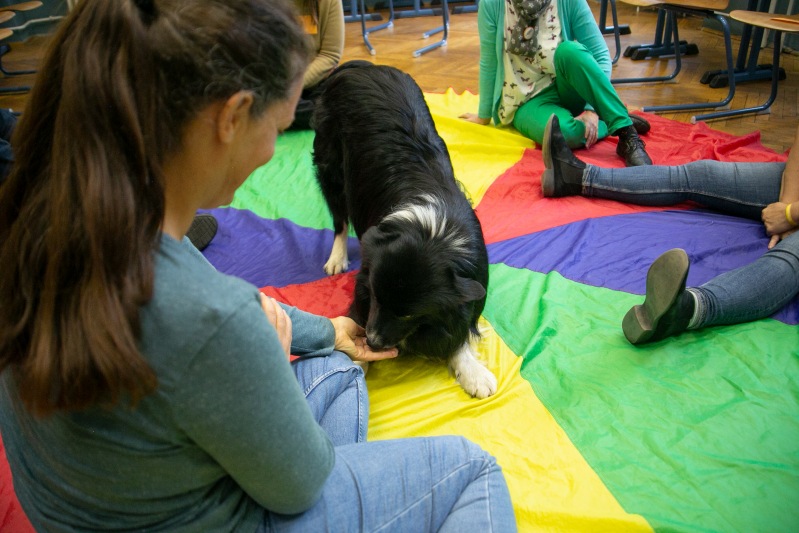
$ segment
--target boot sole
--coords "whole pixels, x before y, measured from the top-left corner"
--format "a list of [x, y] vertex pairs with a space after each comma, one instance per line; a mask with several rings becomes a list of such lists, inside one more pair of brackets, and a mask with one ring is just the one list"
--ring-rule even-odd
[[550, 140], [551, 136], [552, 125], [556, 115], [552, 115], [548, 121], [545, 127], [542, 146], [542, 158], [546, 169], [543, 173], [541, 178], [542, 182], [542, 192], [544, 197], [550, 197], [554, 196], [554, 177], [553, 164], [551, 154]]
[[622, 324], [624, 335], [631, 344], [642, 344], [651, 338], [664, 314], [675, 304], [676, 300], [685, 288], [686, 281], [689, 268], [689, 258], [683, 249], [673, 249], [664, 253], [651, 265], [647, 274], [646, 287], [646, 295], [643, 304], [632, 307], [624, 317]]
[[642, 117], [638, 116], [634, 114], [630, 113], [629, 116], [633, 123], [632, 124], [636, 131], [640, 135], [646, 135], [651, 130], [651, 126], [647, 120]]
[[551, 149], [549, 140], [551, 137], [552, 125], [556, 115], [553, 114], [547, 122], [544, 132], [542, 146], [542, 158], [546, 169], [550, 171], [553, 167], [553, 164], [551, 154]]
[[541, 178], [543, 197], [553, 197], [554, 195], [555, 184], [554, 171], [550, 169], [546, 169], [542, 174]]

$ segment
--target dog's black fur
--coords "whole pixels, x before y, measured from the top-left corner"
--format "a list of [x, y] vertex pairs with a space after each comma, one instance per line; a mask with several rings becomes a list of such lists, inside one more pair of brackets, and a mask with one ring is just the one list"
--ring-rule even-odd
[[[356, 277], [355, 297], [349, 315], [366, 329], [368, 345], [377, 350], [397, 346], [402, 354], [420, 355], [436, 359], [447, 359], [469, 341], [470, 334], [478, 338], [477, 321], [484, 307], [488, 278], [488, 259], [481, 225], [455, 177], [446, 145], [438, 134], [420, 88], [410, 76], [393, 67], [377, 66], [363, 60], [343, 64], [329, 77], [317, 103], [313, 124], [316, 132], [313, 157], [320, 186], [332, 214], [336, 233], [346, 232], [350, 220], [361, 243], [362, 265]], [[434, 213], [425, 224], [412, 213]]]

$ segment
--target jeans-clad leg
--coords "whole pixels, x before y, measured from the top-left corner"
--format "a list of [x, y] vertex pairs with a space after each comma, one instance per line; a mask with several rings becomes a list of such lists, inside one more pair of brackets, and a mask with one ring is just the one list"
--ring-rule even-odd
[[258, 531], [279, 532], [300, 532], [319, 531], [349, 533], [354, 532], [394, 532], [398, 533], [451, 532], [507, 533], [516, 531], [513, 509], [504, 477], [494, 458], [466, 439], [454, 436], [380, 441], [338, 447], [335, 467], [316, 505], [301, 515], [289, 516], [266, 513], [265, 526]]
[[783, 240], [757, 260], [750, 264], [720, 275], [700, 287], [690, 289], [697, 298], [697, 322], [692, 325], [692, 329], [717, 325], [742, 323], [767, 317], [785, 306], [799, 291], [799, 233], [794, 233]]
[[295, 361], [292, 366], [310, 407], [320, 425], [327, 433], [335, 446], [366, 441], [369, 409], [368, 396], [363, 370], [352, 362], [349, 357], [340, 352], [335, 351], [326, 357], [318, 357], [302, 358]]
[[583, 176], [583, 194], [587, 196], [614, 200], [641, 205], [659, 206], [672, 205], [685, 201], [694, 201], [706, 207], [737, 216], [760, 220], [762, 208], [779, 200], [782, 173], [785, 167], [785, 163], [736, 163], [701, 160], [680, 166], [649, 166], [618, 168], [604, 168], [588, 165]]

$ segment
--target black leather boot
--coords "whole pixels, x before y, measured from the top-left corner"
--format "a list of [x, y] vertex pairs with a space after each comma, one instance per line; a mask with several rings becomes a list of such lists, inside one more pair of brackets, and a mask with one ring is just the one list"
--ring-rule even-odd
[[683, 249], [673, 249], [664, 253], [653, 262], [648, 271], [646, 283], [646, 294], [644, 303], [631, 308], [624, 317], [622, 327], [625, 336], [630, 343], [637, 345], [660, 340], [680, 333], [686, 330], [694, 312], [695, 305], [693, 296], [684, 289], [689, 268], [689, 258]]
[[633, 125], [620, 129], [612, 134], [619, 137], [616, 153], [625, 160], [625, 164], [629, 167], [633, 166], [652, 165], [652, 161], [645, 150], [645, 143], [641, 140]]
[[629, 114], [629, 116], [632, 121], [632, 125], [636, 131], [640, 135], [645, 135], [650, 131], [651, 127], [650, 123], [644, 118], [634, 114]]
[[543, 159], [546, 169], [542, 175], [542, 189], [544, 197], [558, 197], [581, 194], [583, 173], [587, 165], [574, 156], [562, 134], [557, 116], [553, 114], [550, 118], [545, 129], [542, 147]]

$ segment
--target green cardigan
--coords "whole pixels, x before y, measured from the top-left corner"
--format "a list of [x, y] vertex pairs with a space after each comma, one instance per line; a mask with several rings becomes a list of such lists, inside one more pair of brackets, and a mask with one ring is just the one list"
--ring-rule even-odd
[[[504, 30], [505, 0], [481, 0], [478, 11], [478, 28], [480, 41], [479, 92], [480, 101], [477, 115], [482, 118], [493, 118], [495, 124], [499, 124], [498, 110], [505, 78], [503, 57], [504, 51]], [[592, 54], [603, 71], [610, 78], [612, 66], [608, 47], [586, 0], [556, 0], [562, 31], [563, 41], [573, 40], [583, 44]], [[593, 109], [588, 104], [585, 109]]]

